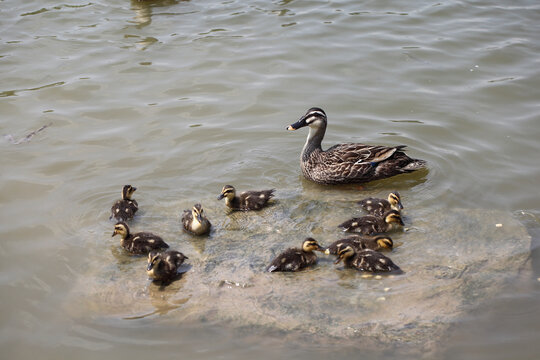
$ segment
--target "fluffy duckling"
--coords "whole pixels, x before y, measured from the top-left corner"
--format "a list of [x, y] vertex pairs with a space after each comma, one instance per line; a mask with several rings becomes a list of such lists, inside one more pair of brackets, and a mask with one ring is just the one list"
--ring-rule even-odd
[[118, 221], [125, 221], [129, 220], [133, 218], [135, 213], [138, 209], [138, 205], [137, 201], [131, 198], [136, 189], [130, 185], [124, 185], [122, 192], [122, 198], [114, 203], [111, 209], [111, 214], [109, 219], [111, 220], [114, 218]]
[[240, 195], [236, 196], [236, 191], [234, 187], [230, 185], [225, 185], [222, 190], [220, 195], [218, 196], [218, 200], [225, 198], [226, 205], [230, 208], [236, 210], [258, 210], [266, 206], [268, 202], [274, 195], [273, 193], [276, 189], [257, 191], [246, 191], [241, 193]]
[[338, 264], [342, 259], [346, 267], [354, 268], [360, 271], [373, 272], [391, 272], [402, 273], [402, 271], [391, 259], [376, 251], [370, 249], [366, 249], [357, 251], [351, 246], [347, 246], [338, 252], [338, 257], [334, 264]]
[[184, 230], [190, 233], [197, 235], [202, 235], [206, 234], [210, 232], [211, 224], [208, 219], [207, 219], [201, 204], [197, 202], [191, 210], [184, 210], [182, 217], [182, 221]]
[[379, 217], [372, 215], [368, 215], [358, 218], [353, 218], [339, 225], [344, 231], [361, 233], [365, 235], [369, 235], [386, 232], [392, 229], [395, 223], [402, 226], [404, 225], [400, 213], [395, 210], [390, 210], [383, 215], [383, 217]]
[[376, 251], [387, 250], [391, 250], [393, 247], [393, 242], [390, 237], [385, 235], [373, 236], [358, 235], [354, 235], [349, 237], [337, 240], [327, 247], [325, 251], [325, 255], [337, 255], [339, 251], [343, 249], [347, 246], [351, 246], [357, 251], [365, 249], [371, 249]]
[[184, 263], [185, 259], [189, 259], [183, 253], [172, 250], [163, 252], [153, 251], [149, 252], [148, 256], [147, 275], [154, 281], [159, 281], [166, 282], [172, 280], [178, 274], [177, 269]]
[[151, 233], [145, 232], [141, 232], [133, 234], [130, 233], [129, 228], [125, 222], [118, 222], [114, 228], [113, 237], [118, 234], [121, 236], [121, 245], [124, 249], [133, 254], [146, 254], [153, 250], [164, 249], [170, 246], [164, 242], [162, 238]]
[[267, 272], [284, 271], [296, 271], [311, 265], [317, 264], [317, 257], [313, 251], [324, 251], [324, 249], [319, 245], [315, 239], [311, 238], [306, 238], [302, 244], [302, 248], [289, 248], [275, 258], [267, 268]]
[[403, 207], [401, 200], [400, 195], [396, 190], [388, 194], [388, 199], [372, 198], [367, 198], [360, 201], [358, 203], [365, 210], [370, 214], [381, 217], [387, 212], [391, 210], [395, 210], [399, 212]]

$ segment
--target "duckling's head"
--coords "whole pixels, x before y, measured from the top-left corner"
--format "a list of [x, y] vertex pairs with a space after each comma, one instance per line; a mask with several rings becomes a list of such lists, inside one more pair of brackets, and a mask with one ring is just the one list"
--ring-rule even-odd
[[148, 255], [148, 259], [147, 272], [151, 273], [154, 268], [162, 261], [162, 254], [159, 252], [155, 251], [151, 251]]
[[123, 187], [122, 194], [122, 199], [126, 200], [130, 200], [131, 198], [131, 197], [136, 190], [136, 188], [131, 186], [132, 185], [126, 185]]
[[231, 185], [226, 185], [222, 188], [221, 193], [218, 197], [218, 200], [220, 200], [226, 197], [227, 199], [231, 200], [235, 197], [236, 193], [235, 192], [235, 188]]
[[385, 213], [384, 218], [385, 222], [389, 224], [393, 224], [394, 223], [404, 226], [404, 225], [403, 221], [399, 212], [395, 210], [392, 210]]
[[398, 211], [402, 209], [403, 209], [402, 202], [401, 204], [400, 194], [396, 191], [392, 191], [388, 196], [388, 201], [391, 205], [391, 208]]
[[302, 250], [306, 252], [319, 251], [323, 252], [324, 250], [318, 243], [315, 239], [311, 238], [307, 238], [303, 241], [302, 246]]
[[196, 218], [198, 222], [201, 223], [206, 217], [204, 213], [204, 211], [201, 204], [199, 203], [198, 203], [194, 205], [192, 209], [192, 215], [195, 220]]
[[355, 255], [355, 250], [349, 245], [339, 250], [337, 254], [338, 257], [334, 264], [338, 264], [339, 262], [348, 258]]
[[386, 249], [392, 249], [393, 247], [393, 242], [391, 238], [387, 236], [383, 235], [381, 236], [377, 236], [375, 239], [379, 247]]
[[317, 129], [322, 127], [326, 128], [327, 117], [325, 113], [322, 109], [317, 107], [313, 107], [308, 110], [305, 115], [304, 115], [295, 123], [286, 128], [291, 131], [296, 130], [303, 127], [308, 126], [311, 128]]
[[112, 236], [113, 237], [118, 234], [123, 238], [126, 238], [129, 234], [129, 229], [128, 225], [124, 222], [119, 222], [115, 225], [114, 230]]

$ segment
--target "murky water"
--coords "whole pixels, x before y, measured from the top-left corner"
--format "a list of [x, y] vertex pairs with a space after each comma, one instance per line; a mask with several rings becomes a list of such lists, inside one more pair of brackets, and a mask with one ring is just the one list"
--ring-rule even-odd
[[[300, 359], [357, 356], [379, 358], [428, 356], [446, 358], [534, 358], [538, 353], [540, 272], [539, 235], [540, 125], [539, 6], [535, 1], [499, 2], [344, 2], [134, 1], [99, 2], [2, 2], [0, 14], [1, 125], [0, 241], [2, 303], [0, 340], [6, 357], [23, 358], [109, 357], [166, 358], [180, 354], [195, 359], [292, 357]], [[402, 193], [407, 231], [392, 235], [400, 245], [390, 255], [407, 273], [401, 277], [368, 280], [323, 258], [316, 268], [291, 276], [263, 274], [264, 267], [283, 247], [296, 246], [308, 235], [328, 244], [340, 235], [335, 226], [349, 216], [361, 214], [354, 201], [367, 196], [383, 196], [394, 188]], [[301, 178], [298, 158], [308, 131], [286, 132], [285, 127], [295, 121], [311, 106], [322, 106], [330, 119], [324, 145], [354, 141], [376, 144], [407, 144], [409, 154], [428, 161], [430, 170], [359, 186], [322, 187]], [[188, 272], [166, 290], [146, 281], [143, 258], [126, 256], [112, 234], [108, 211], [125, 183], [135, 184], [141, 209], [131, 227], [157, 233], [190, 257]], [[225, 183], [244, 189], [276, 188], [277, 199], [273, 207], [254, 214], [229, 214], [216, 198]], [[194, 238], [181, 232], [180, 213], [200, 201], [215, 227], [209, 238]], [[444, 309], [435, 299], [447, 290], [458, 294]], [[316, 313], [311, 316], [301, 299], [308, 298]], [[347, 310], [369, 309], [347, 317]], [[433, 328], [436, 337], [429, 340], [425, 333]]]

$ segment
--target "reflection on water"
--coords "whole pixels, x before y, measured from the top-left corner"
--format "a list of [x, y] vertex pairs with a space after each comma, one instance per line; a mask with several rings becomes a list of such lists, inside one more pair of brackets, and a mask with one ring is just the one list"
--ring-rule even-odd
[[[178, 4], [179, 0], [131, 0], [131, 9], [136, 13], [134, 20], [137, 24], [137, 28], [142, 28], [151, 24], [152, 20], [153, 8], [168, 7], [172, 5]], [[184, 1], [190, 1], [188, 0], [181, 0]]]
[[[34, 359], [37, 352], [46, 358], [95, 358], [96, 351], [108, 357], [168, 358], [179, 353], [195, 358], [255, 358], [280, 356], [305, 359], [358, 357], [359, 350], [365, 358], [418, 357], [419, 348], [449, 358], [533, 358], [537, 351], [540, 264], [538, 250], [538, 137], [538, 38], [537, 3], [521, 0], [508, 6], [479, 3], [358, 2], [238, 1], [200, 1], [144, 1], [68, 4], [4, 1], [0, 15], [2, 84], [0, 90], [1, 131], [0, 228], [1, 287], [0, 340], [5, 358]], [[355, 202], [366, 196], [383, 196], [396, 188], [404, 198], [406, 231], [392, 234], [397, 247], [388, 255], [407, 272], [400, 277], [365, 277], [322, 256], [317, 266], [299, 274], [268, 274], [263, 271], [275, 254], [311, 235], [325, 245], [343, 235], [335, 226], [348, 218], [362, 214]], [[326, 187], [306, 181], [300, 174], [299, 157], [305, 138], [287, 133], [285, 128], [310, 106], [323, 107], [330, 117], [324, 147], [347, 141], [389, 145], [405, 144], [411, 156], [427, 160], [430, 169], [368, 184]], [[111, 235], [113, 224], [107, 220], [112, 203], [125, 182], [137, 185], [140, 210], [133, 222], [133, 230], [154, 232], [189, 257], [189, 270], [166, 288], [152, 283], [146, 278], [144, 257], [126, 255]], [[225, 182], [242, 189], [277, 188], [275, 204], [259, 213], [230, 213], [215, 199]], [[201, 201], [215, 227], [209, 237], [194, 237], [182, 231], [180, 212]], [[524, 226], [533, 238], [532, 250]]]

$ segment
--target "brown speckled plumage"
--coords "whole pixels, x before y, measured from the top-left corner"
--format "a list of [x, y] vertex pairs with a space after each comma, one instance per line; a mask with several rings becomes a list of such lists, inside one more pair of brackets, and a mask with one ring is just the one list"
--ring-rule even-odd
[[348, 246], [352, 247], [357, 251], [365, 249], [371, 249], [376, 251], [387, 250], [391, 250], [393, 247], [393, 242], [391, 238], [385, 235], [374, 236], [360, 235], [353, 235], [346, 238], [341, 239], [337, 240], [330, 245], [326, 249], [325, 254], [330, 255], [337, 255], [340, 250]]
[[311, 108], [299, 121], [289, 126], [287, 130], [294, 130], [306, 126], [311, 128], [301, 156], [301, 166], [304, 176], [308, 179], [321, 184], [331, 184], [360, 183], [390, 177], [396, 175], [413, 171], [425, 167], [425, 161], [408, 157], [403, 151], [404, 145], [391, 147], [385, 146], [375, 146], [356, 143], [347, 143], [335, 145], [324, 151], [321, 146], [327, 124], [327, 118], [325, 112], [319, 108]]
[[345, 266], [356, 269], [360, 271], [373, 272], [375, 273], [380, 272], [387, 272], [402, 273], [402, 270], [388, 257], [376, 251], [369, 249], [360, 250], [358, 251], [350, 246], [348, 246], [338, 252], [338, 258], [335, 263], [338, 263], [343, 260]]
[[302, 248], [289, 248], [276, 257], [267, 268], [267, 272], [273, 272], [280, 271], [284, 272], [293, 271], [297, 271], [311, 265], [317, 264], [317, 257], [313, 251], [322, 251], [322, 249], [314, 238], [306, 238], [302, 244]]
[[226, 201], [226, 205], [230, 208], [236, 210], [241, 210], [245, 211], [250, 210], [259, 210], [266, 206], [268, 202], [274, 195], [275, 189], [256, 191], [247, 191], [243, 192], [237, 196], [236, 191], [234, 187], [230, 185], [225, 185], [222, 190], [220, 195], [218, 197], [218, 201], [225, 197]]
[[130, 233], [128, 225], [123, 222], [118, 222], [115, 226], [114, 231], [112, 235], [113, 237], [118, 234], [121, 236], [121, 246], [130, 253], [135, 254], [146, 254], [153, 250], [164, 249], [169, 247], [169, 245], [165, 243], [161, 237], [148, 232], [141, 232], [133, 234]]
[[393, 191], [388, 195], [388, 199], [372, 198], [372, 197], [364, 199], [358, 202], [359, 205], [370, 214], [381, 217], [388, 211], [393, 210], [399, 211], [404, 208], [402, 207], [400, 195], [397, 191]]
[[191, 210], [184, 210], [182, 217], [182, 222], [184, 230], [192, 234], [196, 235], [200, 235], [209, 234], [211, 227], [211, 223], [206, 217], [203, 209], [201, 204], [196, 203]]
[[134, 216], [138, 209], [138, 205], [137, 201], [131, 198], [136, 189], [130, 185], [124, 185], [122, 192], [122, 198], [114, 203], [111, 210], [110, 220], [115, 219], [118, 221], [124, 221], [131, 220]]
[[174, 279], [178, 274], [178, 268], [184, 263], [185, 259], [189, 259], [184, 254], [178, 251], [171, 250], [163, 252], [151, 251], [148, 255], [147, 275], [154, 281], [166, 282]]
[[386, 232], [392, 228], [392, 224], [404, 225], [399, 212], [390, 209], [383, 217], [379, 217], [372, 215], [368, 215], [357, 218], [353, 218], [339, 225], [339, 227], [344, 229], [344, 231], [360, 233], [366, 235], [371, 235]]

